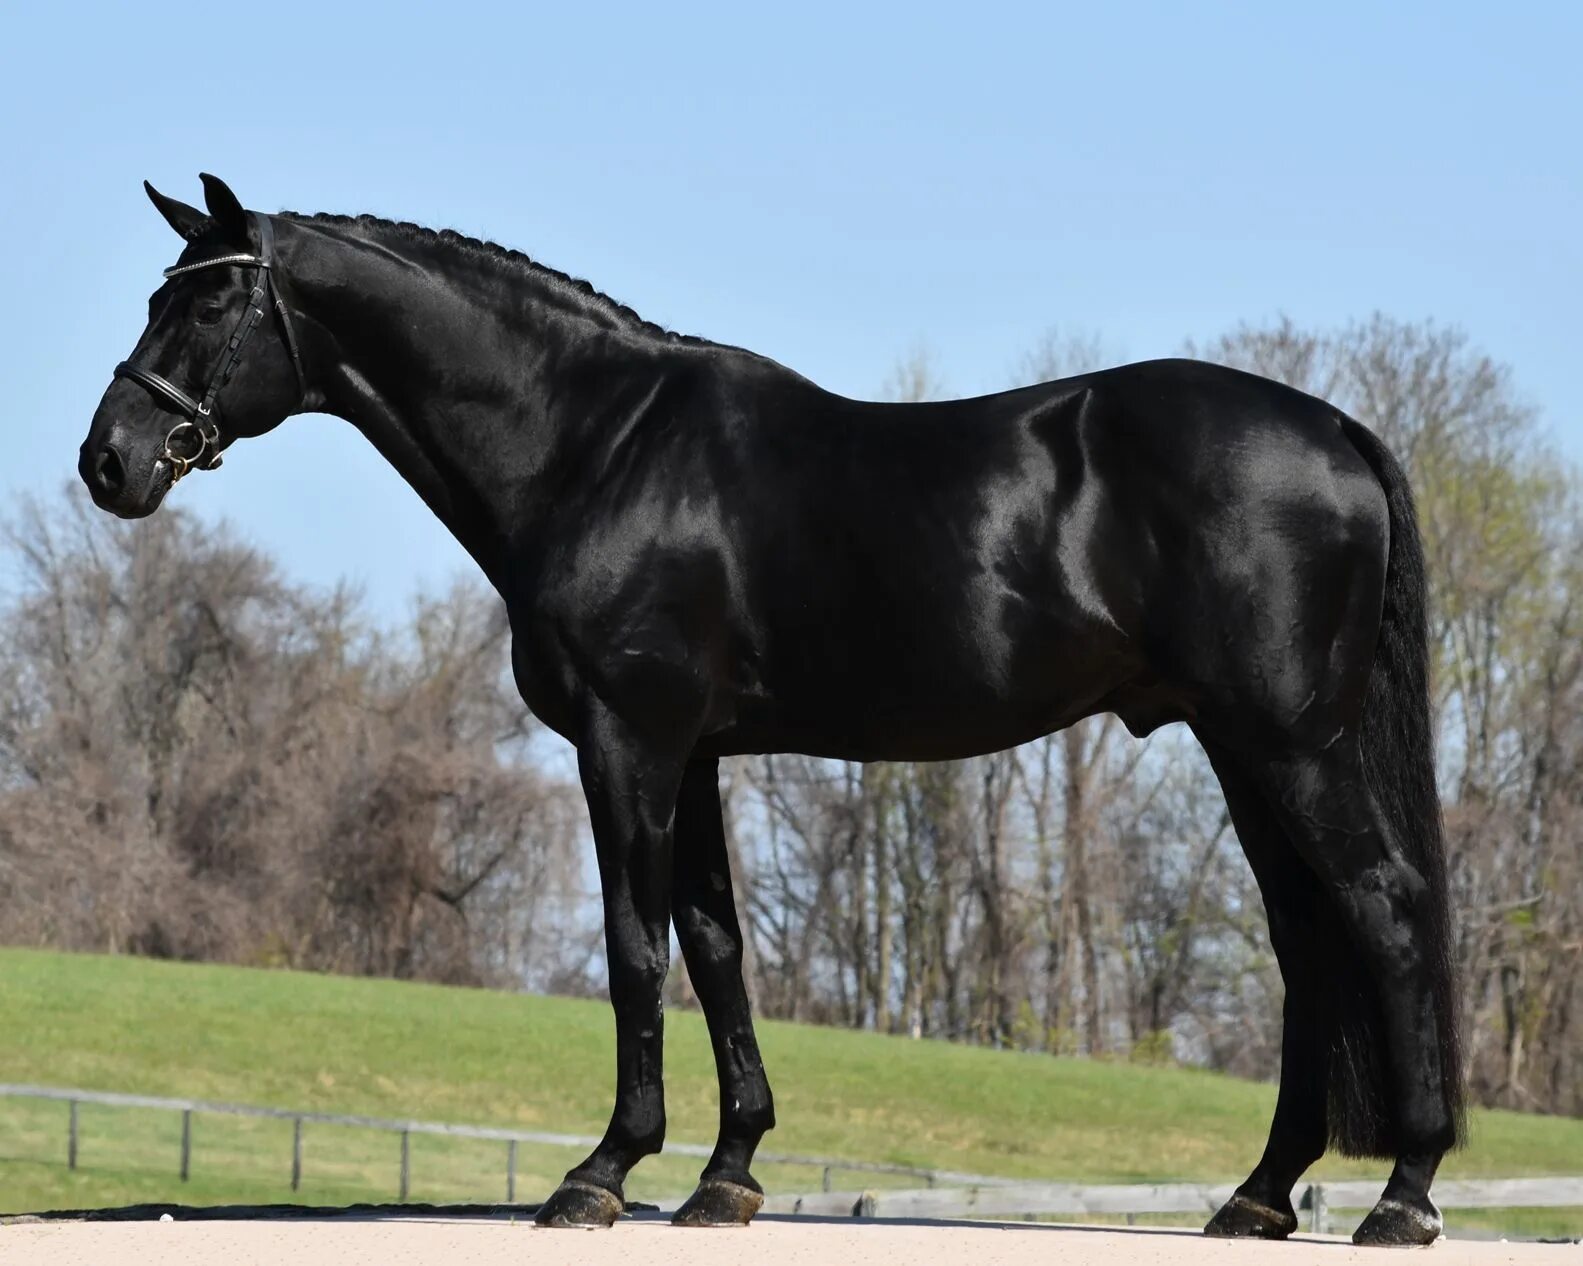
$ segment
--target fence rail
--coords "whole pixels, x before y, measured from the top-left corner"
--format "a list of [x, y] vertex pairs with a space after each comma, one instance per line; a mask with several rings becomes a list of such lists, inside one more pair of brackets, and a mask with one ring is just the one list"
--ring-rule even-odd
[[[821, 1192], [768, 1196], [764, 1212], [807, 1216], [927, 1219], [1068, 1217], [1176, 1214], [1212, 1215], [1232, 1193], [1232, 1186], [1176, 1183], [1116, 1185], [1042, 1184], [961, 1172], [831, 1158], [759, 1153], [759, 1161], [821, 1169]], [[67, 1164], [75, 1170], [79, 1159], [79, 1104], [162, 1110], [182, 1113], [179, 1177], [187, 1182], [192, 1168], [192, 1116], [196, 1113], [292, 1120], [291, 1187], [299, 1190], [303, 1172], [303, 1133], [306, 1125], [364, 1128], [400, 1135], [399, 1200], [408, 1199], [411, 1174], [410, 1138], [414, 1133], [497, 1141], [506, 1143], [506, 1201], [514, 1204], [518, 1144], [590, 1148], [599, 1143], [596, 1137], [412, 1120], [391, 1119], [64, 1088], [0, 1083], [0, 1095], [67, 1102]], [[1481, 1180], [1440, 1180], [1433, 1188], [1437, 1202], [1447, 1208], [1583, 1208], [1583, 1176]], [[1309, 1231], [1330, 1231], [1330, 1210], [1370, 1208], [1381, 1193], [1376, 1181], [1309, 1183], [1294, 1189], [1294, 1203]], [[841, 1172], [890, 1174], [917, 1177], [925, 1187], [888, 1190], [832, 1190], [832, 1176]], [[707, 1158], [713, 1150], [704, 1144], [666, 1143], [667, 1152]]]
[[[180, 1181], [188, 1181], [192, 1162], [191, 1120], [194, 1113], [289, 1120], [293, 1122], [291, 1188], [298, 1191], [302, 1180], [303, 1131], [306, 1125], [361, 1128], [400, 1135], [399, 1198], [406, 1201], [410, 1187], [410, 1138], [414, 1133], [506, 1142], [506, 1201], [514, 1202], [517, 1150], [520, 1143], [590, 1150], [601, 1141], [597, 1137], [414, 1120], [392, 1119], [78, 1089], [0, 1083], [0, 1096], [62, 1101], [69, 1105], [67, 1125], [67, 1164], [75, 1170], [79, 1159], [79, 1104], [162, 1110], [182, 1113], [182, 1136], [179, 1166]], [[831, 1191], [835, 1173], [877, 1173], [916, 1178], [930, 1188], [940, 1184], [987, 1188], [1015, 1181], [991, 1176], [894, 1164], [760, 1152], [759, 1162], [820, 1169], [822, 1191]], [[714, 1152], [710, 1145], [667, 1141], [667, 1153], [707, 1158]]]

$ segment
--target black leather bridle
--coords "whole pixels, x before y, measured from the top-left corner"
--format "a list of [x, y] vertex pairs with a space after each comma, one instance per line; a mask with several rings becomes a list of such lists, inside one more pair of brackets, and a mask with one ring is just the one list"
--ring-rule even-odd
[[186, 417], [166, 437], [163, 458], [174, 468], [173, 484], [194, 467], [209, 471], [222, 465], [219, 430], [212, 414], [217, 396], [238, 368], [246, 342], [271, 306], [279, 314], [284, 340], [295, 372], [300, 402], [306, 391], [304, 372], [290, 316], [273, 278], [274, 235], [270, 217], [252, 212], [252, 219], [259, 229], [259, 254], [235, 253], [168, 268], [162, 272], [166, 279], [208, 268], [220, 266], [256, 267], [257, 271], [245, 311], [231, 333], [226, 348], [209, 379], [202, 398], [196, 400], [160, 374], [125, 361], [116, 366], [113, 377], [133, 380], [170, 405]]

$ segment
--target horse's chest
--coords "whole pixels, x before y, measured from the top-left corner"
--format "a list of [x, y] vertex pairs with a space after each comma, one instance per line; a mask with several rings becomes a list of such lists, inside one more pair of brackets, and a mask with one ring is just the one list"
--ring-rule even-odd
[[559, 734], [575, 742], [580, 684], [566, 649], [551, 622], [512, 610], [512, 668], [517, 691], [536, 718]]
[[508, 584], [501, 587], [512, 633], [512, 665], [515, 682], [523, 700], [540, 720], [566, 736], [579, 691], [574, 663], [586, 659], [586, 651], [577, 644], [577, 613], [587, 607], [575, 561], [575, 541], [568, 543], [561, 534], [542, 529], [531, 549], [520, 549], [513, 562]]

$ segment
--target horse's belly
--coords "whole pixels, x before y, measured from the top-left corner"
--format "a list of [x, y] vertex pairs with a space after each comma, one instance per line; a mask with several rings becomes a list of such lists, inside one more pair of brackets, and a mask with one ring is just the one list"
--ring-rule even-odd
[[794, 672], [766, 674], [764, 692], [739, 699], [725, 722], [705, 739], [708, 750], [722, 754], [745, 751], [791, 751], [856, 760], [926, 760], [955, 759], [1009, 748], [1062, 728], [1105, 707], [1106, 698], [1127, 687], [1136, 670], [1110, 638], [1050, 636], [1025, 645], [1000, 637], [951, 639], [901, 639], [871, 651], [847, 641], [828, 644], [823, 659], [814, 647], [801, 647]]

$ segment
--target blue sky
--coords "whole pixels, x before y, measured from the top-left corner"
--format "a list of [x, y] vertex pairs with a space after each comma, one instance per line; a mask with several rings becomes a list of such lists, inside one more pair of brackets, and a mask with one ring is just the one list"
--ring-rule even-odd
[[[399, 1], [364, 8], [297, 4], [12, 6], [1, 20], [0, 333], [0, 499], [64, 484], [111, 366], [130, 349], [175, 239], [143, 198], [141, 179], [198, 202], [197, 171], [216, 171], [257, 209], [370, 211], [491, 237], [583, 277], [667, 326], [759, 349], [845, 394], [875, 394], [895, 360], [921, 341], [933, 349], [948, 386], [963, 395], [1008, 385], [1022, 356], [1051, 327], [1096, 335], [1127, 360], [1178, 351], [1184, 340], [1286, 312], [1302, 324], [1329, 325], [1376, 311], [1455, 324], [1506, 363], [1566, 451], [1583, 457], [1583, 387], [1579, 380], [1583, 205], [1583, 6], [1567, 4], [833, 5], [414, 5]], [[470, 564], [416, 498], [344, 422], [300, 417], [176, 490], [174, 501], [230, 520], [306, 581], [358, 580], [381, 612], [399, 613], [415, 586], [437, 584]]]

